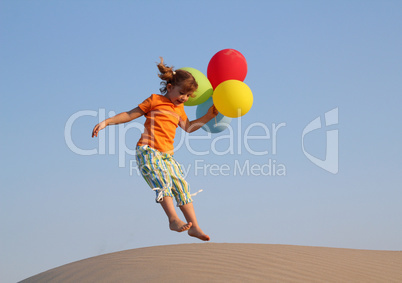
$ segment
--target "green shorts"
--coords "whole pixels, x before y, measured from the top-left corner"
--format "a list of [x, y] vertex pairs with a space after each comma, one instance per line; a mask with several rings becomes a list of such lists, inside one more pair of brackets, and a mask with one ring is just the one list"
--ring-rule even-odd
[[189, 185], [185, 179], [181, 165], [175, 161], [172, 155], [165, 153], [163, 153], [146, 145], [144, 146], [137, 146], [136, 151], [136, 159], [139, 170], [145, 180], [152, 189], [152, 190], [156, 191], [156, 202], [162, 201], [164, 196], [175, 197], [178, 207], [192, 202]]

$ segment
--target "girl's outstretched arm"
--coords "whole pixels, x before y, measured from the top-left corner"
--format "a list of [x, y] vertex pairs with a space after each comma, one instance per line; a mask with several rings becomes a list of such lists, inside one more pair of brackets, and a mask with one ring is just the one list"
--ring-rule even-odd
[[119, 124], [128, 122], [140, 117], [145, 114], [139, 107], [137, 107], [127, 112], [123, 112], [118, 114], [103, 121], [95, 126], [92, 132], [92, 137], [97, 137], [100, 130], [104, 129], [106, 126], [111, 125]]
[[209, 121], [217, 116], [219, 112], [218, 111], [214, 105], [212, 105], [206, 114], [198, 119], [191, 121], [187, 120], [180, 123], [180, 127], [184, 129], [186, 132], [190, 133], [196, 131]]

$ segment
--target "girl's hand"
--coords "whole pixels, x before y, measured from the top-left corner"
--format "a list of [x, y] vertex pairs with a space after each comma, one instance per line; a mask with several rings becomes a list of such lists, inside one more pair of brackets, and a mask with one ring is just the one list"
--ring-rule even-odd
[[209, 109], [207, 113], [207, 115], [208, 115], [212, 118], [216, 117], [219, 113], [215, 106], [216, 105], [212, 105]]
[[97, 137], [100, 130], [104, 129], [107, 125], [108, 124], [104, 121], [100, 123], [95, 126], [92, 132], [92, 137]]

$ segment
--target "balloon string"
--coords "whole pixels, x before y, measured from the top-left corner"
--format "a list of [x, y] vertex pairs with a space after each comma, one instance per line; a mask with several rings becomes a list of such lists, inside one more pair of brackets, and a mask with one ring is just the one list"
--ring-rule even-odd
[[217, 125], [217, 119], [215, 115], [215, 128]]

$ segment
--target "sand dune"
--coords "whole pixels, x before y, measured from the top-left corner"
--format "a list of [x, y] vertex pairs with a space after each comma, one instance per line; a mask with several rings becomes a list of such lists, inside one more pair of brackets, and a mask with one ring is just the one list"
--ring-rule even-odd
[[402, 282], [402, 251], [379, 251], [297, 246], [258, 244], [199, 243], [201, 244], [188, 244], [148, 247], [107, 254], [71, 263], [39, 274], [21, 282]]

